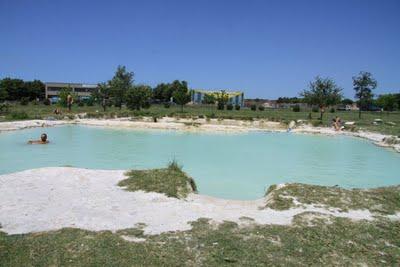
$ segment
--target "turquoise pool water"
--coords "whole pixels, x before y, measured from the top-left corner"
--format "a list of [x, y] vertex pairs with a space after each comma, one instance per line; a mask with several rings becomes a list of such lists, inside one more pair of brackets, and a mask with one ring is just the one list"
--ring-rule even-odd
[[[0, 174], [47, 166], [70, 166], [98, 169], [111, 169], [150, 168], [166, 166], [170, 160], [175, 159], [182, 165], [184, 170], [196, 180], [200, 193], [230, 199], [254, 199], [262, 197], [266, 188], [272, 184], [287, 182], [296, 182], [325, 185], [338, 185], [344, 187], [357, 187], [364, 188], [400, 184], [400, 154], [388, 149], [379, 148], [365, 140], [343, 136], [329, 137], [325, 136], [281, 133], [212, 134], [206, 133], [189, 133], [170, 131], [140, 131], [82, 126], [63, 126], [50, 128], [37, 128], [18, 131], [0, 133]], [[42, 132], [47, 132], [51, 143], [47, 145], [29, 145], [25, 142], [30, 139], [37, 139]]]

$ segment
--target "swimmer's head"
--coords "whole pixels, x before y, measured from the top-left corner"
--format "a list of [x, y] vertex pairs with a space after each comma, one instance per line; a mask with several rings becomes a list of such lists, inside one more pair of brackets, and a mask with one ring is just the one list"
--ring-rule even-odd
[[41, 136], [41, 140], [42, 142], [46, 142], [47, 138], [47, 134], [43, 133]]

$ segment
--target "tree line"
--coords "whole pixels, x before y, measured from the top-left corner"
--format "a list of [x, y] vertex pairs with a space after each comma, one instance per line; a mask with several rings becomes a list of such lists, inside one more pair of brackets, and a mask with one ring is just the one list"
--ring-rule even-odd
[[173, 102], [181, 106], [181, 110], [191, 99], [191, 94], [187, 82], [176, 80], [171, 83], [162, 83], [156, 86], [154, 89], [147, 85], [141, 84], [134, 84], [134, 73], [127, 70], [125, 66], [118, 66], [116, 71], [112, 79], [98, 84], [98, 90], [91, 95], [102, 105], [104, 110], [111, 103], [115, 106], [121, 108], [124, 103], [130, 109], [135, 110], [139, 110], [142, 108], [149, 108], [152, 102], [167, 103]]
[[[104, 110], [111, 105], [121, 108], [124, 104], [130, 109], [140, 110], [142, 108], [148, 108], [153, 103], [162, 103], [168, 108], [171, 102], [180, 105], [182, 110], [184, 106], [191, 100], [191, 92], [186, 81], [182, 81], [176, 80], [170, 83], [161, 83], [153, 88], [147, 85], [134, 83], [134, 72], [128, 71], [125, 66], [118, 66], [112, 79], [98, 84], [98, 90], [94, 91], [90, 100], [91, 103], [96, 102], [103, 106]], [[300, 97], [281, 97], [277, 99], [277, 103], [306, 103], [313, 106], [317, 106], [320, 111], [320, 118], [322, 119], [324, 113], [327, 108], [339, 104], [353, 104], [353, 100], [349, 99], [343, 99], [342, 90], [332, 79], [318, 76], [309, 83], [308, 89], [304, 90], [300, 93]], [[387, 111], [400, 110], [400, 93], [390, 94], [383, 94], [375, 97], [373, 90], [377, 88], [377, 82], [369, 72], [361, 72], [352, 78], [355, 95], [359, 109], [359, 116], [361, 119], [361, 112], [368, 109], [372, 105], [382, 108]], [[19, 79], [5, 78], [0, 81], [0, 103], [6, 100], [26, 102], [39, 99], [43, 100], [45, 96], [45, 84], [39, 80], [25, 81]], [[202, 104], [217, 104], [219, 109], [223, 109], [228, 101], [228, 96], [224, 90], [217, 94], [205, 94]], [[72, 88], [65, 88], [60, 93], [61, 105], [68, 94], [72, 94]]]
[[5, 79], [0, 80], [0, 102], [7, 100], [10, 101], [20, 101], [24, 99], [27, 101], [30, 101], [38, 99], [43, 100], [45, 95], [45, 87], [44, 83], [39, 80], [28, 81], [24, 81], [21, 79], [3, 78]]
[[[400, 108], [400, 94], [386, 94], [378, 96], [378, 98], [374, 98], [373, 90], [377, 88], [378, 83], [369, 72], [361, 72], [352, 78], [355, 95], [359, 109], [359, 118], [361, 118], [361, 111], [369, 110], [372, 105], [379, 106], [385, 110], [392, 111]], [[324, 78], [317, 76], [314, 81], [309, 83], [309, 88], [299, 94], [303, 97], [303, 101], [308, 104], [318, 106], [320, 110], [320, 117], [321, 121], [326, 108], [342, 103], [351, 104], [353, 101], [349, 99], [343, 99], [342, 89], [330, 78]]]

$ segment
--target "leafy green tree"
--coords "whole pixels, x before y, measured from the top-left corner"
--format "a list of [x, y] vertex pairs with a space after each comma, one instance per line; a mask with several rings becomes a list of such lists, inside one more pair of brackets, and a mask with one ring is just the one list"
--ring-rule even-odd
[[133, 81], [134, 76], [134, 72], [129, 72], [127, 71], [125, 66], [118, 66], [113, 78], [109, 81], [110, 90], [110, 94], [113, 98], [115, 103], [115, 106], [119, 107], [121, 110], [122, 106], [122, 105], [125, 100], [126, 92], [132, 87], [134, 80]]
[[172, 96], [173, 90], [173, 89], [169, 83], [160, 83], [155, 87], [153, 91], [153, 95], [154, 99], [156, 99], [162, 102], [169, 102]]
[[63, 88], [61, 89], [58, 96], [60, 97], [58, 104], [64, 107], [68, 106], [67, 105], [67, 98], [69, 94], [71, 95], [74, 101], [75, 102], [76, 102], [78, 98], [77, 94], [73, 92], [72, 88], [69, 86], [65, 88]]
[[355, 102], [354, 101], [348, 98], [344, 99], [341, 101], [341, 104], [346, 105], [351, 105]]
[[173, 97], [175, 91], [182, 87], [182, 86], [186, 86], [187, 88], [187, 82], [185, 81], [179, 82], [181, 81], [176, 80], [171, 83], [161, 83], [156, 86], [153, 91], [153, 98], [162, 102], [170, 102]]
[[282, 103], [294, 103], [292, 104], [302, 103], [303, 101], [304, 100], [297, 97], [280, 97], [277, 99], [277, 103], [281, 104]]
[[1, 81], [0, 83], [0, 102], [5, 101], [8, 97], [8, 93], [6, 89], [7, 88], [5, 88], [1, 86]]
[[2, 88], [6, 90], [7, 94], [7, 100], [16, 101], [16, 100], [20, 100], [21, 98], [26, 96], [25, 86], [24, 81], [20, 79], [4, 78], [0, 83], [0, 88]]
[[377, 105], [382, 108], [386, 111], [393, 111], [399, 108], [397, 101], [397, 96], [394, 94], [383, 94], [378, 97], [376, 101]]
[[371, 105], [373, 99], [373, 95], [372, 90], [376, 89], [377, 85], [377, 81], [373, 78], [371, 73], [367, 72], [360, 72], [358, 76], [354, 76], [353, 79], [353, 87], [356, 93], [355, 94], [356, 99], [360, 99], [358, 100], [359, 110], [359, 118], [361, 118], [361, 113], [363, 109], [367, 109], [369, 105]]
[[91, 97], [98, 103], [102, 106], [104, 111], [106, 111], [106, 108], [108, 104], [108, 100], [110, 96], [110, 87], [107, 83], [103, 82], [97, 85], [97, 90], [92, 93]]
[[202, 104], [215, 104], [216, 102], [216, 97], [212, 94], [205, 94], [202, 102], [204, 103]]
[[221, 90], [217, 95], [216, 99], [217, 101], [218, 109], [223, 110], [229, 99], [229, 97], [225, 90]]
[[144, 85], [136, 85], [138, 86], [134, 86], [129, 89], [126, 95], [126, 99], [127, 107], [132, 110], [137, 109], [135, 110], [140, 110], [140, 108], [146, 108], [150, 106], [150, 102], [152, 95], [152, 90], [150, 86]]
[[394, 93], [395, 99], [396, 97], [397, 109], [400, 109], [400, 93], [396, 93], [395, 95]]
[[336, 84], [332, 79], [328, 78], [322, 78], [317, 76], [313, 82], [310, 82], [308, 90], [304, 90], [301, 94], [302, 97], [304, 97], [304, 101], [310, 105], [317, 105], [320, 110], [320, 120], [322, 120], [325, 109], [330, 106], [338, 104], [342, 98], [342, 89], [336, 85]]
[[45, 95], [45, 84], [39, 80], [35, 80], [33, 81], [29, 81], [25, 82], [24, 86], [26, 91], [25, 92], [25, 97], [29, 97], [30, 100], [36, 100], [37, 98], [42, 99], [44, 99]]
[[188, 88], [187, 82], [185, 81], [179, 82], [181, 81], [175, 80], [172, 84], [171, 86], [173, 90], [173, 95], [172, 93], [173, 100], [175, 103], [181, 106], [181, 112], [183, 112], [183, 108], [191, 99], [191, 95]]
[[163, 92], [163, 97], [165, 102], [172, 102], [173, 94], [176, 89], [180, 87], [178, 86], [177, 85], [177, 81], [172, 82], [174, 83], [170, 83], [166, 84], [166, 85]]
[[21, 100], [24, 98], [24, 101], [28, 100], [34, 100], [37, 98], [43, 99], [45, 91], [45, 85], [41, 81], [37, 80], [24, 82], [24, 81], [20, 79], [5, 78], [2, 80], [0, 80], [0, 90], [2, 97], [12, 101]]

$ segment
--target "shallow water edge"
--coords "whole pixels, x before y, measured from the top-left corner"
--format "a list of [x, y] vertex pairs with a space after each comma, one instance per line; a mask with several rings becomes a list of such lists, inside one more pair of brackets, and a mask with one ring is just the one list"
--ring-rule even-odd
[[[287, 132], [287, 126], [279, 122], [275, 122], [263, 120], [246, 121], [223, 119], [225, 120], [213, 119], [208, 120], [204, 119], [182, 119], [165, 117], [160, 119], [155, 123], [151, 117], [144, 117], [139, 119], [126, 118], [112, 119], [86, 119], [64, 120], [33, 120], [5, 122], [0, 122], [0, 133], [3, 131], [11, 131], [37, 127], [50, 127], [62, 125], [76, 124], [94, 126], [120, 128], [125, 128], [135, 130], [174, 130], [194, 132], [227, 133], [240, 133], [254, 131], [283, 132]], [[319, 134], [331, 136], [336, 135], [341, 135], [352, 136], [366, 139], [378, 146], [391, 148], [400, 153], [400, 139], [399, 137], [372, 132], [362, 131], [353, 132], [347, 131], [336, 131], [332, 128], [324, 127], [314, 127], [308, 124], [302, 124], [291, 130], [291, 133]], [[395, 140], [395, 142], [387, 142], [388, 139]]]

